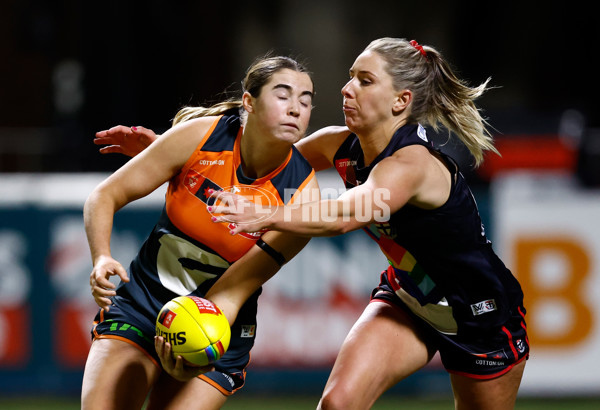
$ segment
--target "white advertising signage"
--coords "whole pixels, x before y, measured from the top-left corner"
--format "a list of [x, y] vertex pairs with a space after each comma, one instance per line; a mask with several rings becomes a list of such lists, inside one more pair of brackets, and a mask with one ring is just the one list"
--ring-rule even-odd
[[493, 238], [495, 249], [522, 284], [525, 295], [526, 317], [531, 348], [531, 356], [526, 368], [522, 386], [522, 393], [567, 394], [591, 394], [600, 392], [600, 275], [600, 191], [582, 189], [571, 177], [559, 174], [506, 173], [492, 184]]

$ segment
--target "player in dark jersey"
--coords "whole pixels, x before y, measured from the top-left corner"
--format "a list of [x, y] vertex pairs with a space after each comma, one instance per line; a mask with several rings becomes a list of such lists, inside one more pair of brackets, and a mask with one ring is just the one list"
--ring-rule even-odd
[[[383, 38], [372, 42], [357, 58], [350, 70], [350, 80], [342, 89], [346, 127], [328, 127], [299, 142], [296, 146], [316, 170], [335, 167], [349, 189], [338, 198], [300, 205], [263, 208], [260, 214], [242, 197], [231, 194], [223, 196], [230, 206], [214, 206], [209, 210], [226, 215], [214, 221], [232, 220], [238, 223], [231, 233], [254, 232], [265, 228], [309, 236], [331, 236], [361, 228], [376, 242], [389, 261], [369, 304], [350, 332], [339, 353], [319, 405], [323, 409], [369, 409], [386, 390], [426, 365], [437, 351], [450, 375], [456, 408], [510, 409], [514, 406], [529, 349], [524, 318], [523, 295], [519, 283], [494, 252], [485, 234], [475, 201], [455, 161], [432, 146], [422, 123], [436, 128], [441, 124], [461, 139], [469, 149], [477, 165], [482, 162], [484, 150], [497, 151], [474, 102], [487, 88], [487, 81], [473, 89], [457, 78], [447, 63], [435, 49], [402, 39]], [[271, 212], [270, 218], [264, 218], [266, 210]]]
[[[257, 300], [263, 283], [278, 271], [281, 265], [291, 258], [305, 246], [308, 239], [274, 231], [230, 236], [233, 225], [213, 224], [207, 206], [214, 203], [213, 191], [251, 192], [272, 204], [282, 205], [306, 201], [319, 190], [314, 171], [293, 146], [306, 132], [312, 107], [313, 81], [303, 66], [288, 57], [270, 57], [256, 61], [249, 69], [243, 84], [243, 95], [240, 101], [227, 101], [208, 108], [190, 107], [181, 110], [173, 121], [173, 127], [156, 143], [122, 167], [103, 182], [91, 193], [84, 207], [85, 226], [94, 266], [90, 278], [92, 294], [100, 309], [95, 319], [92, 344], [85, 369], [82, 387], [82, 409], [140, 409], [148, 396], [148, 409], [180, 408], [220, 409], [228, 396], [243, 386], [250, 352], [255, 338]], [[162, 305], [174, 297], [188, 294], [211, 298], [222, 310], [232, 326], [230, 349], [212, 366], [197, 368], [171, 356], [171, 345], [161, 337], [155, 337], [155, 320]], [[127, 271], [111, 257], [110, 240], [114, 213], [127, 204], [152, 192], [168, 180], [169, 184], [163, 211], [157, 223]], [[122, 280], [116, 288], [108, 279], [115, 274]]]

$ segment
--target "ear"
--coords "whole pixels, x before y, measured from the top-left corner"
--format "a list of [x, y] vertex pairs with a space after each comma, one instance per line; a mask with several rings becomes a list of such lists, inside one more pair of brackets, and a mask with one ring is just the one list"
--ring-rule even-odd
[[253, 107], [254, 99], [249, 92], [247, 92], [247, 91], [243, 93], [242, 98], [242, 103], [244, 108], [248, 113], [253, 112]]
[[399, 92], [396, 97], [392, 108], [394, 113], [399, 113], [405, 110], [409, 106], [412, 101], [412, 92], [408, 88]]

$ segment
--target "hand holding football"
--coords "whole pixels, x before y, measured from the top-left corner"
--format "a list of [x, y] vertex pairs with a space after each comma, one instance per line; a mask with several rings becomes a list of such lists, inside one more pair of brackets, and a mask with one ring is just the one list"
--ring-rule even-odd
[[180, 356], [192, 365], [205, 366], [219, 360], [228, 349], [231, 335], [231, 329], [225, 316], [217, 306], [209, 300], [194, 296], [179, 296], [166, 303], [159, 312], [156, 323], [156, 335], [161, 336], [170, 344], [175, 357]]

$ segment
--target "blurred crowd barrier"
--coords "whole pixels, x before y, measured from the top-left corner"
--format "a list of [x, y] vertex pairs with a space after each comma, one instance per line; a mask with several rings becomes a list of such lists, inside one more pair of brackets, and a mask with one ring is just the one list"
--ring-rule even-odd
[[[88, 287], [91, 263], [83, 226], [82, 209], [86, 197], [106, 174], [5, 174], [0, 177], [0, 393], [78, 394], [82, 373], [90, 343], [90, 328], [96, 309]], [[532, 350], [523, 385], [523, 394], [580, 394], [597, 393], [600, 385], [600, 305], [596, 296], [600, 291], [600, 193], [581, 189], [565, 175], [528, 173], [522, 174], [506, 173], [494, 179], [491, 191], [483, 190], [475, 195], [490, 226], [497, 251], [520, 279], [526, 293], [527, 318]], [[305, 249], [266, 285], [259, 301], [259, 318], [256, 343], [249, 371], [248, 389], [261, 388], [253, 380], [264, 380], [262, 387], [282, 390], [281, 383], [289, 383], [287, 390], [302, 393], [302, 380], [317, 382], [321, 388], [344, 337], [369, 300], [369, 296], [387, 262], [373, 241], [360, 231], [333, 238], [314, 238]], [[165, 187], [152, 195], [129, 205], [116, 214], [112, 244], [113, 256], [127, 265], [152, 227], [161, 210]], [[423, 372], [429, 392], [437, 382], [447, 388], [448, 381], [437, 358]], [[321, 186], [333, 192], [339, 187], [336, 176], [325, 174], [320, 178]]]

